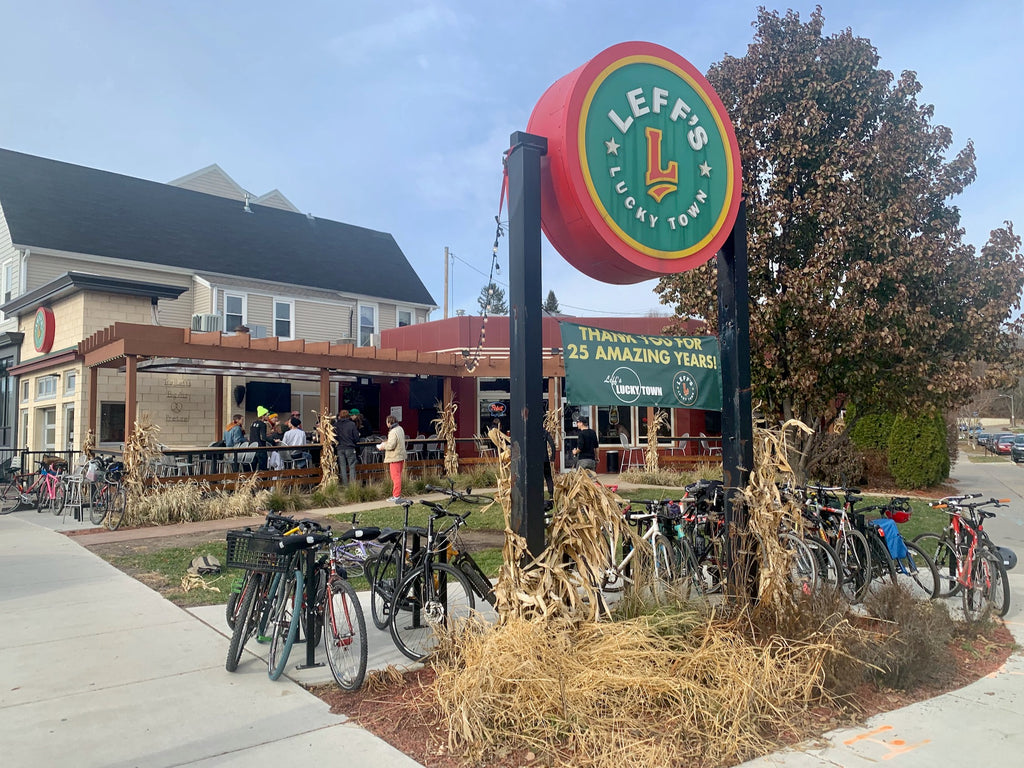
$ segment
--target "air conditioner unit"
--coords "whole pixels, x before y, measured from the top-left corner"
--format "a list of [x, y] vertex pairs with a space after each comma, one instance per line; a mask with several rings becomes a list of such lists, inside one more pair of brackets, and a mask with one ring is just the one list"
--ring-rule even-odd
[[265, 338], [268, 336], [268, 327], [266, 326], [253, 324], [253, 325], [248, 326], [250, 331], [250, 337], [254, 339]]
[[220, 315], [214, 314], [193, 314], [191, 321], [191, 329], [195, 331], [204, 332], [222, 331], [222, 319]]

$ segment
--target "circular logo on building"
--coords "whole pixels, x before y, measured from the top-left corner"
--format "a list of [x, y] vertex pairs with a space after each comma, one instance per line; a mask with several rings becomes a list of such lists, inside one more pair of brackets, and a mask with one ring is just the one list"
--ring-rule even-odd
[[688, 371], [680, 370], [674, 376], [672, 382], [673, 393], [678, 402], [683, 406], [688, 407], [692, 406], [696, 403], [698, 396], [698, 388], [696, 380]]
[[54, 340], [55, 330], [54, 314], [51, 309], [44, 307], [38, 308], [35, 316], [33, 332], [34, 347], [37, 352], [46, 353], [50, 351]]
[[544, 231], [561, 254], [583, 272], [607, 282], [626, 283], [684, 271], [700, 265], [720, 250], [735, 221], [741, 194], [741, 171], [738, 145], [726, 110], [706, 79], [686, 60], [664, 47], [636, 41], [611, 47], [551, 87], [535, 108], [528, 131], [547, 136], [551, 193], [541, 194]]

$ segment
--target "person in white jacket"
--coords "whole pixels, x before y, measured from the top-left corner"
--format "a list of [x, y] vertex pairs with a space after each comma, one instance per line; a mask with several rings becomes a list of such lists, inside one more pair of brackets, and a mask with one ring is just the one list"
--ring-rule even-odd
[[393, 487], [391, 500], [396, 503], [401, 497], [402, 475], [406, 458], [406, 436], [402, 427], [393, 415], [389, 415], [386, 420], [389, 431], [386, 439], [376, 447], [384, 452], [384, 463], [388, 464]]

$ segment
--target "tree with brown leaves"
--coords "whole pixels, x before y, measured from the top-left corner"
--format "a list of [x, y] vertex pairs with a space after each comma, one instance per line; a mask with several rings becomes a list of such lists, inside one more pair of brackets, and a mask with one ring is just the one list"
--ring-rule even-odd
[[[1024, 281], [1021, 241], [1010, 222], [993, 232], [980, 253], [963, 241], [959, 209], [950, 201], [975, 179], [974, 150], [971, 142], [947, 159], [953, 136], [948, 128], [932, 124], [933, 108], [916, 100], [921, 88], [913, 71], [896, 77], [878, 67], [879, 57], [871, 43], [847, 30], [824, 38], [821, 7], [804, 23], [796, 12], [759, 11], [754, 40], [743, 58], [727, 56], [708, 73], [735, 126], [742, 157], [748, 221], [751, 369], [755, 405], [767, 418], [780, 421], [798, 417], [818, 430], [800, 447], [799, 475], [813, 475], [817, 445], [847, 402], [911, 413], [926, 403], [946, 409], [966, 402], [982, 383], [971, 368], [978, 361], [987, 362], [990, 374], [1011, 367], [1016, 327], [1009, 323]], [[716, 262], [712, 260], [699, 269], [662, 279], [656, 289], [665, 304], [675, 305], [677, 329], [689, 315], [706, 318], [710, 332], [717, 326]]]

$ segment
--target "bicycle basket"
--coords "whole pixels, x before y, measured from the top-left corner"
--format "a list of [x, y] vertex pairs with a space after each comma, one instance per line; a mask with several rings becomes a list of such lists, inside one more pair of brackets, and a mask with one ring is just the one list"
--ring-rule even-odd
[[283, 539], [281, 535], [269, 532], [234, 530], [226, 533], [227, 542], [226, 563], [227, 567], [256, 571], [285, 573], [290, 570], [291, 556], [282, 552], [277, 544]]

